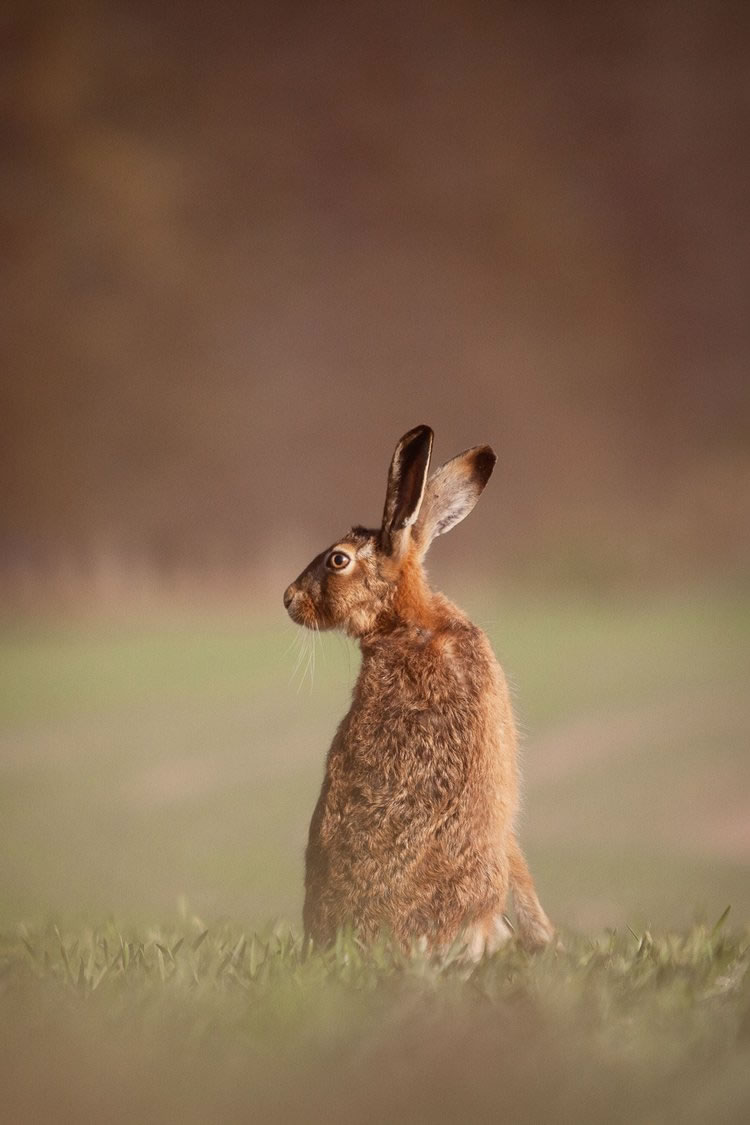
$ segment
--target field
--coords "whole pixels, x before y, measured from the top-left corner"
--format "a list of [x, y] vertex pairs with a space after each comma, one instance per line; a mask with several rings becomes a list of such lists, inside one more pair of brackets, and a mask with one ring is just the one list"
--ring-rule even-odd
[[259, 941], [234, 927], [155, 929], [123, 933], [110, 924], [97, 930], [26, 932], [2, 944], [4, 1021], [13, 1027], [11, 1046], [3, 1051], [4, 1107], [10, 1121], [472, 1121], [691, 1121], [746, 1121], [750, 1103], [750, 954], [747, 941], [698, 928], [683, 936], [612, 935], [594, 940], [569, 938], [567, 950], [529, 958], [509, 948], [470, 972], [460, 962], [437, 967], [417, 956], [410, 962], [381, 947], [366, 957], [346, 938], [331, 953], [300, 961], [299, 945], [283, 931]]
[[747, 687], [750, 598], [736, 589], [618, 597], [477, 592], [468, 608], [490, 633], [514, 687], [524, 740], [525, 807], [521, 833], [546, 908], [561, 929], [563, 948], [532, 958], [511, 947], [475, 969], [401, 958], [384, 947], [368, 958], [344, 935], [336, 951], [302, 962], [299, 949], [302, 849], [328, 740], [346, 704], [358, 657], [344, 641], [327, 638], [295, 666], [302, 635], [273, 615], [221, 611], [6, 623], [0, 642], [0, 844], [0, 972], [3, 1108], [8, 1120], [499, 1120], [681, 1120], [746, 1120], [750, 1111], [750, 702]]

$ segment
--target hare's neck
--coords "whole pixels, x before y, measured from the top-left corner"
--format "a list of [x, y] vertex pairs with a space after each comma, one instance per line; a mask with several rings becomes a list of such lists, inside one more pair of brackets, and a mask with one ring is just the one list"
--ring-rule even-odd
[[442, 595], [431, 591], [423, 574], [415, 576], [414, 583], [407, 586], [400, 584], [392, 603], [378, 619], [373, 630], [359, 638], [363, 659], [366, 663], [369, 654], [380, 654], [395, 647], [408, 651], [411, 647], [420, 648], [437, 633], [459, 620], [464, 620], [461, 611]]
[[395, 590], [389, 615], [391, 628], [414, 628], [420, 630], [432, 630], [440, 626], [441, 621], [440, 604], [442, 600], [430, 588], [424, 571], [419, 561], [409, 559], [403, 567]]

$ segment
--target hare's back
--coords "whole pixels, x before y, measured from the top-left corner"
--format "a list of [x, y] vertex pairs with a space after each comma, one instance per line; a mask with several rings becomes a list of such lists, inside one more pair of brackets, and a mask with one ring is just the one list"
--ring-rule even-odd
[[456, 773], [463, 776], [473, 763], [475, 769], [483, 759], [486, 767], [508, 753], [512, 721], [504, 678], [483, 630], [465, 621], [431, 633], [427, 631], [382, 644], [365, 653], [351, 710], [343, 725], [343, 750], [353, 768], [358, 762], [386, 780], [395, 780], [398, 762], [418, 774], [430, 775], [447, 759]]

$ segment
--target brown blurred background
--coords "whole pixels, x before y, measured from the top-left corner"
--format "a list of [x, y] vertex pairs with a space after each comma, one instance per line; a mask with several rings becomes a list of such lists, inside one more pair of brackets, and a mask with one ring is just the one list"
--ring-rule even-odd
[[177, 573], [213, 576], [239, 569], [282, 583], [349, 522], [378, 519], [387, 459], [399, 433], [423, 420], [436, 428], [438, 459], [482, 440], [497, 446], [501, 467], [489, 504], [440, 550], [453, 563], [480, 553], [489, 569], [540, 577], [669, 577], [746, 570], [750, 479], [748, 266], [748, 8], [743, 3], [594, 3], [165, 4], [77, 0], [65, 5], [26, 0], [4, 4], [2, 17], [2, 256], [0, 263], [2, 470], [0, 569], [10, 593], [65, 577], [87, 588], [106, 569], [172, 582]]

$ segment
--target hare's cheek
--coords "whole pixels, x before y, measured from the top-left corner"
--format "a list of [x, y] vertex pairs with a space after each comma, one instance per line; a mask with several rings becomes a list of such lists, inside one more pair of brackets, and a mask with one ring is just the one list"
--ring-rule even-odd
[[370, 606], [356, 606], [351, 608], [344, 622], [345, 631], [352, 637], [359, 637], [371, 631], [374, 626], [375, 618], [375, 614]]

